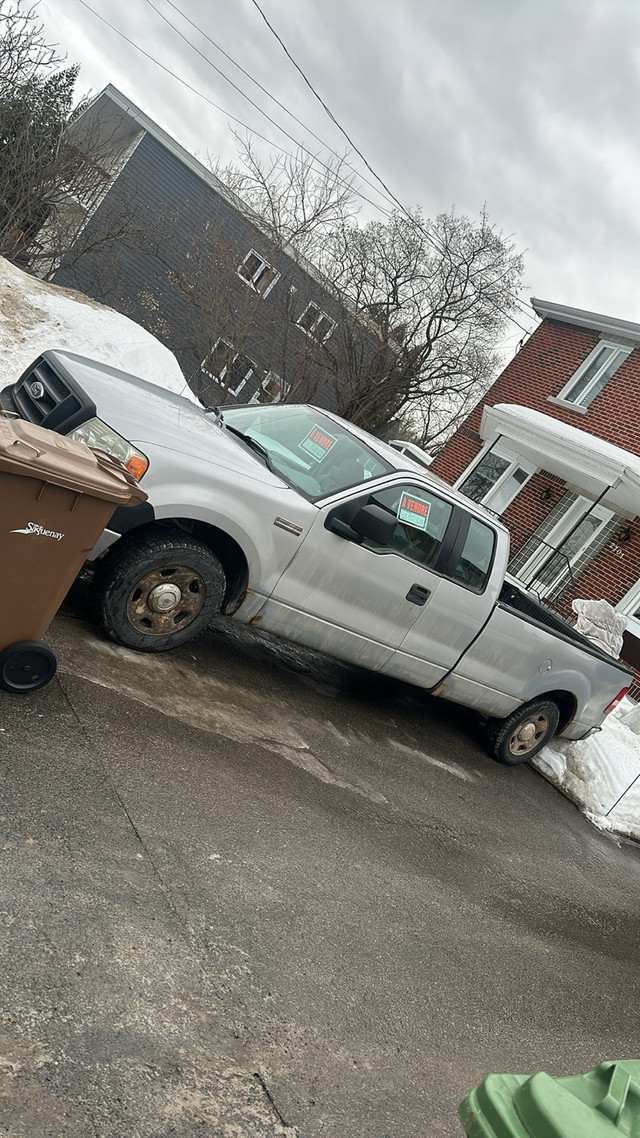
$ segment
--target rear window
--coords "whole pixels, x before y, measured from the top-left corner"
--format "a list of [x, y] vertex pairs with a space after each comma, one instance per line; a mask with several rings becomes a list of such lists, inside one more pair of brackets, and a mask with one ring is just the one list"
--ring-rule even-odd
[[471, 518], [467, 535], [458, 564], [452, 574], [452, 579], [475, 592], [483, 592], [486, 586], [492, 564], [495, 539], [494, 531], [476, 518]]

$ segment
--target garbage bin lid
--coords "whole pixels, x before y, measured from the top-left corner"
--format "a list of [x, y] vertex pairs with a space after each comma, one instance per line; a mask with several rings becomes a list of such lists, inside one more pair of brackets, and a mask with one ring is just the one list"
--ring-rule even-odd
[[0, 472], [16, 474], [32, 477], [120, 505], [136, 505], [146, 500], [147, 494], [135, 481], [125, 466], [112, 456], [49, 430], [20, 419], [0, 415]]
[[469, 1138], [621, 1138], [636, 1138], [640, 1133], [640, 1060], [604, 1062], [586, 1074], [555, 1078], [542, 1071], [531, 1076], [510, 1074], [489, 1076], [461, 1102], [458, 1113]]
[[554, 1079], [543, 1071], [535, 1074], [519, 1087], [514, 1096], [514, 1105], [527, 1133], [533, 1138], [615, 1138], [615, 1134], [636, 1135], [640, 1121], [640, 1061], [605, 1062], [583, 1075]]

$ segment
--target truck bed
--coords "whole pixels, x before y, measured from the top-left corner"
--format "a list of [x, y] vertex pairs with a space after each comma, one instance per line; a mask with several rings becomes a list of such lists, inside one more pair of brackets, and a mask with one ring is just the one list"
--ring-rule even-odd
[[505, 582], [501, 590], [498, 601], [500, 605], [513, 613], [526, 618], [544, 626], [553, 632], [577, 644], [591, 655], [604, 659], [609, 663], [618, 664], [621, 670], [627, 672], [627, 667], [581, 634], [570, 622], [536, 600], [530, 595], [509, 582]]

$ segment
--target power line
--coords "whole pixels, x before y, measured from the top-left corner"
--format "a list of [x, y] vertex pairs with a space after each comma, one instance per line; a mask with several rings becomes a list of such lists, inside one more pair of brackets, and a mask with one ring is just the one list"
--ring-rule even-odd
[[[392, 204], [393, 199], [382, 193], [375, 184], [363, 176], [359, 170], [337, 153], [333, 147], [319, 136], [284, 104], [256, 79], [206, 32], [202, 27], [192, 20], [171, 0], [164, 0], [175, 11], [265, 95], [328, 151], [345, 164], [368, 186]], [[146, 1], [166, 23], [224, 79], [228, 82], [262, 114], [269, 118], [261, 107], [250, 99], [232, 80], [179, 31], [171, 21], [150, 0]]]
[[[442, 256], [446, 255], [446, 249], [440, 246], [421, 222], [417, 220], [377, 173], [340, 123], [291, 54], [282, 39], [268, 19], [257, 0], [251, 0], [254, 6], [292, 64], [298, 72], [307, 86], [331, 120], [341, 132], [351, 147], [364, 163], [389, 196], [400, 209], [420, 230], [435, 250]], [[519, 298], [514, 294], [510, 294], [515, 303], [520, 306]], [[528, 331], [512, 317], [511, 318], [523, 332]]]
[[[87, 9], [130, 45], [163, 71], [214, 108], [269, 145], [274, 146], [285, 155], [295, 161], [295, 156], [271, 139], [269, 139], [218, 104], [152, 56], [88, 4], [86, 0], [77, 0]], [[319, 158], [293, 139], [294, 143], [309, 157], [310, 161], [320, 166], [326, 171], [335, 176], [333, 171]], [[368, 198], [361, 191], [355, 190], [358, 196], [386, 216], [390, 216], [389, 212], [379, 205]], [[338, 182], [353, 189], [349, 182], [336, 176]], [[283, 130], [274, 121], [267, 116], [272, 124], [278, 129]]]
[[407, 217], [421, 229], [423, 233], [440, 254], [444, 255], [444, 250], [438, 247], [429, 233], [413, 216], [410, 212], [376, 172], [339, 122], [287, 48], [283, 41], [270, 22], [257, 1], [251, 0], [267, 26], [282, 48], [287, 57], [298, 72], [314, 96], [322, 106], [326, 113], [343, 135], [351, 147], [358, 155], [388, 195]]
[[[267, 138], [222, 107], [152, 56], [128, 37], [97, 11], [85, 0], [78, 0], [82, 5], [130, 45], [162, 70], [217, 110], [269, 145], [274, 146], [285, 155], [295, 161], [295, 157], [280, 145]], [[431, 245], [442, 256], [446, 256], [445, 247], [440, 247], [426, 229], [388, 188], [337, 122], [334, 117], [293, 59], [277, 34], [272, 28], [256, 0], [252, 1], [273, 33], [281, 44], [285, 52], [332, 119], [342, 132], [349, 143], [407, 218], [420, 230]], [[334, 176], [334, 172], [320, 159], [300, 144], [271, 118], [261, 111], [272, 125], [279, 129], [298, 146], [315, 163]], [[373, 202], [357, 189], [358, 196], [387, 217], [392, 215], [380, 205]], [[199, 54], [202, 55], [154, 6], [149, 0], [150, 5], [173, 30]], [[514, 317], [507, 317], [528, 335], [530, 330], [523, 327]], [[519, 298], [514, 294], [510, 294], [517, 305], [522, 308]], [[337, 181], [353, 189], [350, 183], [336, 177]], [[206, 57], [202, 56], [215, 70], [220, 71]], [[244, 94], [232, 81], [228, 80], [240, 93]], [[244, 96], [253, 106], [257, 106], [248, 96]]]

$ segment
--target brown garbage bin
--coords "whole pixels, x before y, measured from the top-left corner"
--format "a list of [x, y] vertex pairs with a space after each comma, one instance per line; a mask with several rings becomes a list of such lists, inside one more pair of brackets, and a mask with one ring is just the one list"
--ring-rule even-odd
[[0, 415], [0, 687], [12, 692], [28, 692], [45, 685], [56, 671], [55, 655], [40, 641], [87, 556], [118, 506], [137, 505], [148, 497], [122, 464], [112, 456], [20, 419]]

